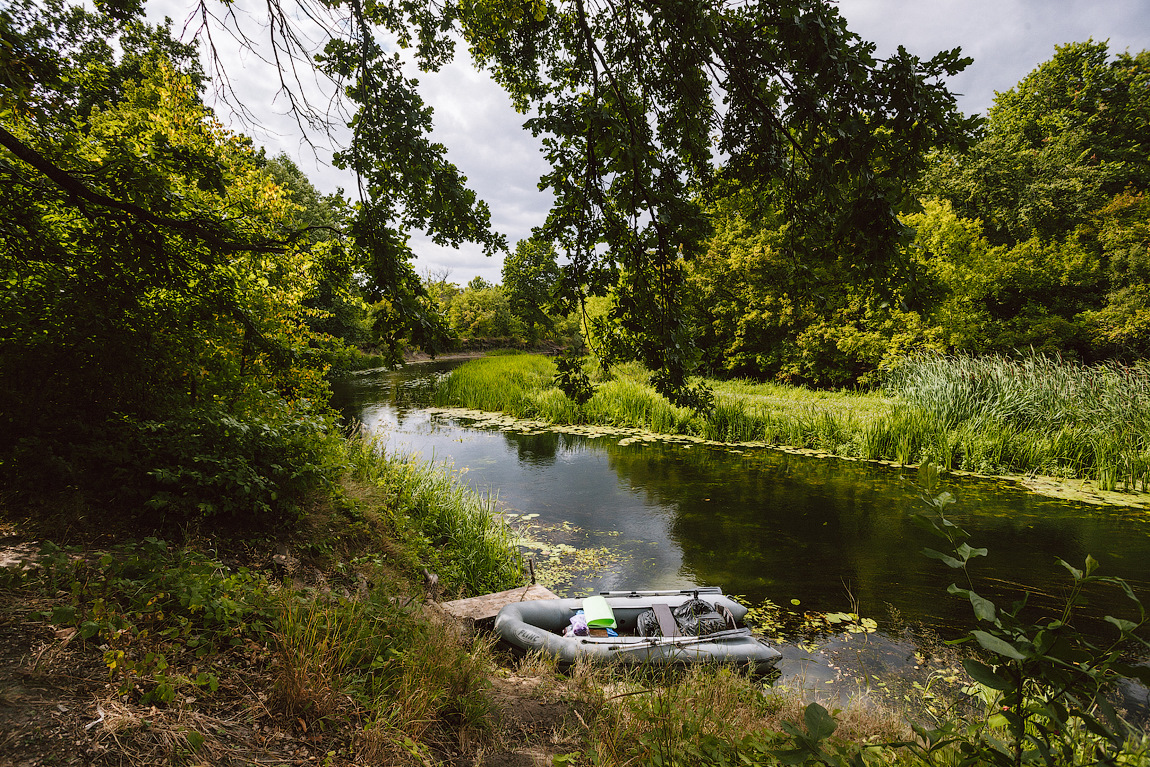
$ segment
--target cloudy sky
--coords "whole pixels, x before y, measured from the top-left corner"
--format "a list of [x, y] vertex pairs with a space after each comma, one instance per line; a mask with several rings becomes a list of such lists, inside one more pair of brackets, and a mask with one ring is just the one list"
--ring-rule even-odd
[[[894, 51], [899, 44], [923, 58], [959, 45], [975, 63], [949, 83], [965, 113], [984, 113], [993, 101], [995, 92], [1009, 89], [1037, 65], [1053, 56], [1055, 45], [1086, 40], [1108, 40], [1112, 52], [1150, 49], [1150, 0], [839, 0], [839, 9], [853, 31], [877, 44], [880, 56]], [[544, 168], [537, 141], [521, 127], [524, 118], [514, 112], [502, 90], [472, 68], [465, 51], [462, 60], [433, 75], [419, 76], [424, 99], [435, 108], [435, 139], [449, 147], [449, 157], [468, 177], [470, 186], [490, 205], [494, 227], [505, 234], [511, 246], [544, 220], [550, 199], [535, 186]], [[275, 81], [257, 55], [229, 50], [227, 36], [217, 35], [216, 43], [237, 94], [251, 111], [261, 116], [265, 129], [236, 125], [274, 153], [282, 150], [294, 157], [320, 190], [331, 192], [342, 186], [351, 194], [355, 180], [322, 162], [330, 157], [321, 152], [318, 162], [302, 143], [293, 122], [285, 116], [286, 104], [275, 96]], [[477, 247], [443, 248], [416, 234], [412, 239], [418, 273], [450, 271], [450, 280], [463, 285], [477, 274], [492, 282], [500, 282], [501, 259], [484, 257]], [[148, 7], [153, 17], [172, 16], [178, 31], [191, 5], [185, 0], [154, 0]], [[230, 111], [221, 105], [220, 115], [226, 119]]]

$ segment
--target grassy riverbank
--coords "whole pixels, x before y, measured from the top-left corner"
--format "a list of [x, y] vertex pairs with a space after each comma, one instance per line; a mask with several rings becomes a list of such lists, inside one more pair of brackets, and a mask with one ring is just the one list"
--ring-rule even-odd
[[[653, 676], [584, 666], [562, 675], [543, 657], [515, 660], [495, 652], [491, 637], [458, 626], [434, 602], [522, 584], [521, 565], [509, 531], [493, 517], [489, 501], [460, 485], [452, 471], [398, 456], [383, 455], [372, 440], [350, 440], [326, 498], [314, 498], [294, 524], [245, 535], [204, 526], [177, 544], [150, 537], [72, 546], [26, 540], [38, 530], [37, 520], [9, 513], [0, 530], [0, 702], [0, 764], [11, 758], [38, 764], [383, 764], [598, 764], [646, 763], [660, 754], [689, 753], [703, 736], [717, 748], [744, 727], [758, 749], [789, 742], [782, 722], [803, 720], [803, 701], [796, 693], [715, 668]], [[906, 735], [898, 717], [859, 706], [842, 716], [844, 742]], [[680, 704], [704, 713], [681, 718]], [[424, 567], [438, 575], [438, 583], [427, 583]]]
[[[46, 764], [327, 764], [451, 764], [690, 765], [777, 764], [782, 752], [795, 764], [919, 764], [961, 763], [962, 748], [983, 754], [1012, 738], [1001, 711], [1010, 694], [974, 684], [955, 659], [926, 658], [927, 682], [894, 695], [876, 693], [830, 713], [809, 704], [810, 693], [713, 668], [658, 674], [579, 666], [562, 675], [544, 658], [513, 659], [498, 651], [491, 636], [455, 624], [434, 601], [502, 589], [525, 582], [513, 533], [493, 516], [490, 501], [461, 486], [450, 468], [383, 453], [372, 439], [345, 439], [316, 418], [292, 431], [282, 427], [215, 432], [204, 429], [204, 418], [160, 434], [175, 466], [188, 473], [215, 449], [232, 474], [197, 474], [161, 508], [185, 513], [182, 525], [164, 527], [167, 544], [148, 531], [165, 517], [117, 506], [124, 517], [113, 526], [96, 504], [130, 496], [31, 495], [18, 509], [5, 497], [7, 560], [25, 558], [29, 568], [0, 568], [0, 760], [13, 756]], [[823, 393], [740, 382], [715, 383], [718, 406], [708, 418], [669, 405], [652, 391], [642, 370], [622, 367], [611, 381], [599, 376], [595, 397], [581, 409], [550, 385], [551, 362], [535, 355], [500, 355], [464, 364], [447, 381], [437, 396], [476, 407], [562, 422], [592, 422], [729, 441], [780, 442], [847, 455], [912, 407], [907, 399]], [[1084, 756], [1103, 743], [1081, 724], [1056, 722], [1061, 753]], [[1150, 763], [1142, 735], [1115, 728], [1106, 748], [1134, 764]], [[1043, 688], [1041, 676], [1032, 678], [1019, 705], [1029, 706]], [[930, 737], [953, 739], [941, 752], [925, 753]], [[920, 399], [939, 388], [919, 383]], [[930, 724], [916, 736], [909, 722]], [[247, 477], [262, 478], [257, 493]]]
[[[67, 547], [43, 539], [41, 531], [62, 529], [49, 507], [28, 518], [6, 508], [0, 574], [0, 762], [16, 756], [30, 764], [70, 764], [73, 756], [89, 764], [285, 764], [317, 759], [328, 765], [436, 763], [498, 744], [500, 735], [489, 688], [496, 669], [489, 642], [466, 634], [431, 606], [430, 600], [486, 593], [520, 584], [522, 565], [510, 531], [492, 515], [491, 502], [460, 485], [450, 470], [399, 456], [384, 456], [371, 439], [344, 442], [342, 468], [331, 475], [328, 495], [312, 498], [295, 523], [243, 532], [203, 526], [177, 545], [151, 537], [130, 538], [121, 529], [116, 543], [82, 525], [73, 525], [67, 537], [101, 542]], [[51, 728], [41, 720], [46, 709], [55, 712]], [[436, 584], [425, 581], [423, 568], [438, 575]], [[77, 517], [63, 508], [56, 516]]]
[[[453, 623], [433, 600], [505, 588], [524, 581], [509, 531], [493, 518], [489, 502], [460, 486], [452, 472], [398, 456], [384, 456], [370, 439], [348, 441], [328, 496], [313, 499], [295, 524], [242, 536], [201, 527], [178, 545], [147, 537], [107, 545], [67, 548], [52, 543], [13, 549], [14, 542], [36, 529], [33, 518], [6, 523], [7, 560], [23, 556], [29, 567], [0, 569], [0, 760], [15, 756], [35, 764], [323, 764], [332, 767], [373, 764], [763, 765], [786, 764], [959, 764], [965, 748], [1010, 741], [995, 692], [981, 686], [960, 713], [940, 691], [963, 676], [953, 658], [903, 695], [865, 698], [833, 713], [807, 704], [810, 695], [718, 667], [656, 673], [581, 666], [561, 675], [545, 658], [513, 659], [496, 651], [492, 638]], [[1103, 741], [1078, 724], [1060, 727], [1060, 746], [1084, 758]], [[1146, 740], [1132, 730], [1106, 748], [1124, 753], [1127, 764], [1148, 764]], [[926, 754], [931, 736], [955, 740]], [[438, 573], [438, 584], [424, 581], [424, 566]], [[930, 722], [916, 737], [908, 722]], [[892, 745], [917, 739], [916, 748]]]
[[1035, 474], [1092, 480], [1100, 490], [1146, 490], [1150, 474], [1150, 371], [1110, 366], [1083, 367], [1034, 357], [1017, 361], [1000, 358], [924, 358], [908, 360], [891, 374], [886, 393], [817, 392], [799, 388], [742, 381], [707, 381], [715, 393], [715, 409], [705, 415], [672, 405], [653, 391], [647, 372], [633, 365], [616, 366], [609, 376], [589, 365], [587, 371], [595, 386], [594, 396], [581, 406], [553, 385], [554, 364], [546, 358], [528, 355], [500, 355], [464, 364], [442, 382], [435, 396], [436, 405], [466, 407], [565, 424], [587, 423], [645, 429], [656, 433], [691, 435], [708, 440], [790, 446], [841, 456], [906, 464], [935, 463], [945, 468], [991, 475]]

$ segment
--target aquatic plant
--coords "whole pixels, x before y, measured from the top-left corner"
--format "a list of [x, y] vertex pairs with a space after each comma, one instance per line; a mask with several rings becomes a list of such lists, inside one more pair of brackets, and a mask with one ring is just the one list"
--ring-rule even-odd
[[699, 418], [693, 409], [674, 405], [657, 393], [649, 384], [634, 377], [618, 376], [598, 386], [594, 395], [584, 407], [583, 411], [586, 422], [650, 430], [657, 433], [676, 434], [692, 434], [697, 432]]
[[885, 382], [886, 390], [938, 425], [939, 431], [963, 435], [958, 445], [947, 439], [949, 451], [936, 449], [945, 443], [936, 440], [930, 459], [952, 467], [988, 472], [1044, 472], [1096, 479], [1102, 489], [1115, 489], [1120, 480], [1129, 488], [1146, 487], [1150, 426], [1150, 367], [1113, 364], [1082, 365], [1030, 352], [1014, 359], [998, 355], [972, 356], [923, 355], [906, 358], [891, 369]]

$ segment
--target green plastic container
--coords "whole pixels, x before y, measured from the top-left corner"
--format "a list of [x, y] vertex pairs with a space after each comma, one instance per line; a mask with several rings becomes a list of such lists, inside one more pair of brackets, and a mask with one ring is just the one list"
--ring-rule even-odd
[[604, 596], [594, 596], [583, 599], [583, 610], [589, 627], [596, 628], [616, 628], [616, 622], [611, 608]]

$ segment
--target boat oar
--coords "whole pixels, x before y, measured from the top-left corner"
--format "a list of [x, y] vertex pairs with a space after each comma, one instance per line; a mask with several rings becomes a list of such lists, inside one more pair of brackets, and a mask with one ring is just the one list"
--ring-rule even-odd
[[[669, 638], [665, 637], [651, 637], [646, 642], [629, 645], [622, 645], [608, 646], [608, 650], [622, 652], [638, 650], [648, 650], [660, 647], [671, 647], [675, 648], [708, 642], [718, 639], [731, 638], [737, 636], [750, 635], [750, 629], [740, 629], [726, 630], [702, 636]], [[592, 643], [587, 640], [583, 640], [584, 644]]]

